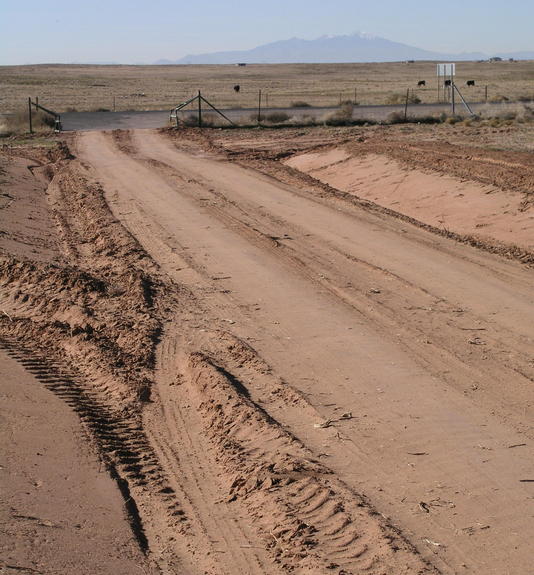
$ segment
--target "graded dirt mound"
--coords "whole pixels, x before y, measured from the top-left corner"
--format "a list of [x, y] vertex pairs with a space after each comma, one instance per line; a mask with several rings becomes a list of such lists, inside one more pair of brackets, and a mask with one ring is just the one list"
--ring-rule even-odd
[[[494, 185], [480, 183], [445, 175], [445, 167], [438, 163], [439, 173], [429, 171], [433, 166], [429, 157], [425, 166], [407, 167], [384, 154], [370, 153], [353, 155], [344, 149], [333, 149], [322, 152], [313, 152], [295, 156], [285, 161], [288, 166], [304, 172], [335, 188], [345, 191], [383, 206], [400, 212], [427, 224], [463, 235], [477, 236], [483, 241], [515, 244], [529, 251], [534, 251], [534, 217], [532, 213], [532, 200], [534, 194], [498, 188]], [[471, 177], [477, 177], [476, 171]]]

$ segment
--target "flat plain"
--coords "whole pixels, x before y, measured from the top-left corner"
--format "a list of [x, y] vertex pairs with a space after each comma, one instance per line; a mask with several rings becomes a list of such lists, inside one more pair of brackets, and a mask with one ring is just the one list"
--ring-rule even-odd
[[[195, 95], [199, 90], [217, 106], [225, 108], [253, 108], [257, 106], [259, 89], [263, 94], [263, 104], [268, 107], [287, 107], [296, 102], [305, 102], [313, 106], [335, 106], [344, 100], [354, 100], [363, 105], [377, 105], [391, 103], [391, 99], [402, 99], [409, 88], [422, 102], [431, 103], [438, 101], [436, 62], [416, 62], [412, 64], [399, 63], [353, 64], [250, 65], [244, 67], [232, 66], [141, 66], [45, 65], [0, 67], [0, 113], [14, 112], [26, 106], [28, 97], [38, 97], [43, 104], [58, 112], [102, 110], [160, 110], [169, 109]], [[534, 99], [534, 62], [528, 61], [507, 62], [460, 62], [457, 66], [457, 83], [469, 101], [484, 101], [487, 86], [489, 100], [516, 100], [520, 98]], [[467, 80], [475, 80], [475, 87], [466, 87]], [[427, 82], [425, 87], [417, 87], [420, 80]], [[238, 94], [234, 89], [235, 85], [241, 86]]]

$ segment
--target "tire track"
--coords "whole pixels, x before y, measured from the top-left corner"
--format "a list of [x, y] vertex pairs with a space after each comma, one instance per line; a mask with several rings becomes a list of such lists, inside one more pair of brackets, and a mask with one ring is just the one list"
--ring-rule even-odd
[[107, 471], [116, 482], [123, 497], [129, 523], [141, 549], [148, 556], [157, 552], [152, 546], [151, 533], [154, 527], [150, 518], [146, 516], [143, 500], [150, 498], [155, 509], [176, 524], [175, 517], [184, 520], [180, 505], [169, 488], [168, 482], [137, 418], [119, 415], [93, 387], [84, 383], [82, 376], [58, 361], [49, 359], [16, 339], [3, 336], [0, 340], [0, 347], [10, 356], [23, 366], [50, 391], [62, 399], [78, 416], [91, 441], [95, 446]]

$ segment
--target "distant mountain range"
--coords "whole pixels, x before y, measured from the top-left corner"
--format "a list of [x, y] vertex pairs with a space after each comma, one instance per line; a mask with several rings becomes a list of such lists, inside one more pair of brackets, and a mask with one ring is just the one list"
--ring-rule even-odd
[[260, 63], [270, 64], [281, 63], [339, 63], [362, 62], [389, 62], [409, 60], [483, 60], [496, 56], [506, 59], [512, 58], [520, 60], [534, 59], [534, 52], [520, 52], [505, 54], [484, 54], [479, 52], [455, 54], [438, 53], [377, 37], [357, 33], [352, 35], [338, 36], [325, 36], [312, 40], [305, 40], [296, 38], [270, 43], [248, 50], [219, 52], [186, 56], [178, 60], [160, 60], [154, 63], [159, 65], [184, 64], [211, 64]]

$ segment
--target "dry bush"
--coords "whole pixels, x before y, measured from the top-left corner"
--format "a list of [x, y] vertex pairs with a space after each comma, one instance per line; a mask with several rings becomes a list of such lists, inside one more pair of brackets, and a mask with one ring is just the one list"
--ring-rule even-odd
[[[202, 127], [215, 127], [221, 124], [215, 114], [209, 113], [202, 113]], [[198, 113], [190, 113], [186, 116], [179, 122], [186, 127], [198, 127]]]
[[493, 103], [497, 103], [508, 102], [509, 100], [509, 98], [508, 97], [501, 94], [499, 94], [494, 96], [489, 99], [489, 102]]
[[[398, 93], [394, 93], [387, 96], [386, 103], [390, 105], [394, 105], [405, 104], [407, 98], [406, 94]], [[421, 99], [416, 95], [412, 91], [408, 96], [408, 104], [417, 104], [421, 103]]]
[[436, 124], [441, 123], [445, 120], [446, 116], [444, 115], [408, 116], [405, 118], [404, 112], [393, 112], [388, 115], [386, 122], [388, 124], [414, 123], [421, 124]]
[[450, 125], [454, 125], [458, 123], [463, 122], [464, 118], [460, 116], [456, 115], [451, 115], [453, 116], [447, 116], [445, 120], [444, 121], [445, 123]]
[[289, 120], [290, 118], [288, 114], [284, 112], [273, 112], [266, 115], [265, 120], [270, 123], [275, 124], [283, 123]]
[[339, 109], [332, 113], [327, 115], [324, 121], [325, 124], [329, 126], [338, 126], [349, 125], [353, 123], [353, 106], [352, 102], [350, 103], [346, 103], [341, 105]]
[[304, 101], [294, 101], [290, 103], [290, 107], [295, 108], [307, 108], [312, 106], [308, 103]]
[[297, 117], [291, 119], [291, 123], [294, 125], [305, 126], [316, 126], [318, 121], [316, 117], [312, 115], [305, 114], [298, 118], [295, 118]]

